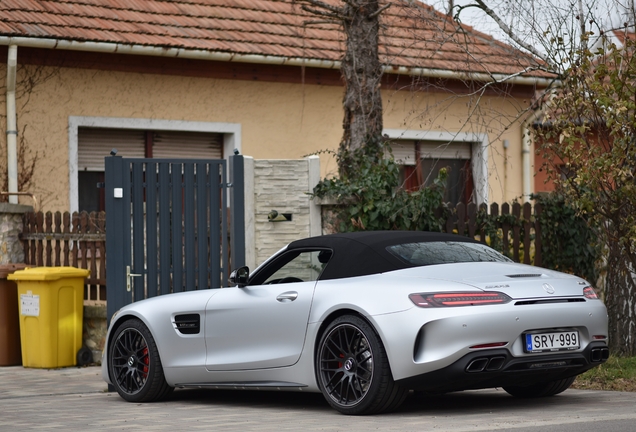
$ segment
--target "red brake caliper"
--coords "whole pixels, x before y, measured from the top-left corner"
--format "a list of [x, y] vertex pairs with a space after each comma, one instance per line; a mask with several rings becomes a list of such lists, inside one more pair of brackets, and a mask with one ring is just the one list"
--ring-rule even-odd
[[148, 349], [146, 346], [143, 350], [143, 362], [145, 365], [143, 369], [144, 375], [147, 375], [148, 373], [149, 358], [148, 353]]

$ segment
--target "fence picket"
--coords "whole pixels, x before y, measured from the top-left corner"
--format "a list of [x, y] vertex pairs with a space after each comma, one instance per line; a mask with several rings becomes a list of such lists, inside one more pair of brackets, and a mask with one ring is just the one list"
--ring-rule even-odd
[[[480, 241], [483, 243], [487, 242], [486, 241], [486, 232], [483, 226], [480, 226], [479, 229]], [[482, 213], [487, 213], [487, 205], [483, 203], [479, 206], [479, 212]]]
[[[35, 229], [36, 227], [36, 232], [41, 233], [45, 232], [44, 231], [43, 227], [44, 219], [44, 214], [40, 212], [36, 214], [36, 221]], [[37, 247], [36, 256], [39, 262], [43, 263], [44, 266], [43, 252], [44, 248], [42, 242], [38, 242]]]
[[474, 238], [476, 233], [477, 224], [476, 223], [476, 218], [477, 208], [475, 204], [473, 203], [469, 203], [467, 209], [469, 210], [467, 211], [468, 217], [468, 236], [472, 238]]
[[526, 265], [531, 263], [530, 257], [531, 255], [531, 245], [530, 247], [531, 239], [531, 221], [532, 207], [530, 203], [526, 202], [523, 206], [523, 213], [524, 239], [523, 237], [524, 255], [523, 261]]
[[[61, 241], [56, 237], [54, 247], [55, 257], [54, 266], [61, 266], [60, 256], [61, 258]], [[59, 234], [61, 231], [61, 212], [56, 212], [54, 216], [54, 232]]]
[[537, 222], [540, 218], [542, 210], [542, 205], [539, 203], [537, 203], [534, 208], [535, 214], [535, 220], [534, 226], [535, 232], [535, 246], [534, 265], [538, 266], [542, 266], [542, 249], [541, 228], [540, 223]]
[[[513, 260], [516, 262], [520, 262], [520, 234], [521, 226], [517, 222], [513, 227]], [[519, 203], [513, 203], [512, 209], [512, 213], [516, 221], [520, 221], [521, 207]]]
[[[71, 230], [71, 217], [69, 212], [64, 212], [63, 217], [63, 234], [70, 234]], [[63, 258], [64, 266], [69, 266], [70, 264], [69, 256], [70, 256], [70, 241], [64, 241], [63, 252]]]
[[464, 204], [463, 203], [459, 203], [456, 207], [456, 212], [458, 220], [457, 221], [457, 234], [461, 235], [463, 236], [465, 232], [466, 214], [466, 208]]
[[[45, 266], [52, 266], [53, 262], [52, 257], [52, 245], [50, 241], [46, 242], [45, 251]], [[45, 221], [44, 232], [52, 232], [52, 214], [49, 210], [45, 215]]]

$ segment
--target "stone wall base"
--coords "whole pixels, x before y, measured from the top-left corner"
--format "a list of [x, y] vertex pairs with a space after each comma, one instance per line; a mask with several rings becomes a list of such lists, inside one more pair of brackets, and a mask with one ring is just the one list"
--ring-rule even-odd
[[87, 347], [92, 351], [93, 357], [93, 363], [97, 364], [101, 364], [102, 354], [104, 348], [107, 332], [107, 314], [105, 305], [97, 305], [95, 306], [84, 306], [83, 329], [83, 345]]

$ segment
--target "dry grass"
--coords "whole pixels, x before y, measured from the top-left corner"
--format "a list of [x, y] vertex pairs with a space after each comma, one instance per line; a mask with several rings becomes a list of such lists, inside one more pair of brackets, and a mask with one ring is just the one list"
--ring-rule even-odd
[[636, 392], [636, 357], [628, 357], [624, 358], [610, 357], [610, 359], [605, 363], [577, 377], [572, 387], [578, 389], [587, 389], [600, 390], [619, 391]]

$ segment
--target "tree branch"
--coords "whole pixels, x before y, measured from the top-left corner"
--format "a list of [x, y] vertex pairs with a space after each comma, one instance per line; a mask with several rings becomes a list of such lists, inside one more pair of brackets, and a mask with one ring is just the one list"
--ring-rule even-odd
[[518, 36], [496, 13], [490, 8], [485, 4], [483, 0], [474, 0], [478, 5], [474, 5], [480, 9], [496, 22], [496, 23], [513, 41], [526, 50], [542, 60], [549, 64], [550, 62], [547, 56], [539, 51], [534, 47], [526, 43], [518, 37]]
[[370, 19], [374, 18], [380, 14], [385, 10], [392, 6], [392, 3], [389, 3], [384, 6], [380, 8], [375, 12], [368, 16], [368, 19]]
[[[325, 3], [319, 0], [301, 0], [301, 3], [308, 3], [313, 6], [320, 9], [324, 9], [338, 15], [344, 15], [344, 9]], [[304, 10], [305, 6], [303, 6]]]
[[317, 9], [310, 8], [309, 6], [303, 5], [302, 4], [301, 9], [312, 14], [319, 16], [340, 20], [340, 21], [344, 20], [344, 15], [322, 11]]
[[341, 20], [337, 20], [333, 19], [335, 20], [322, 20], [308, 21], [304, 21], [303, 24], [305, 26], [313, 25], [330, 24], [337, 25], [341, 25]]

